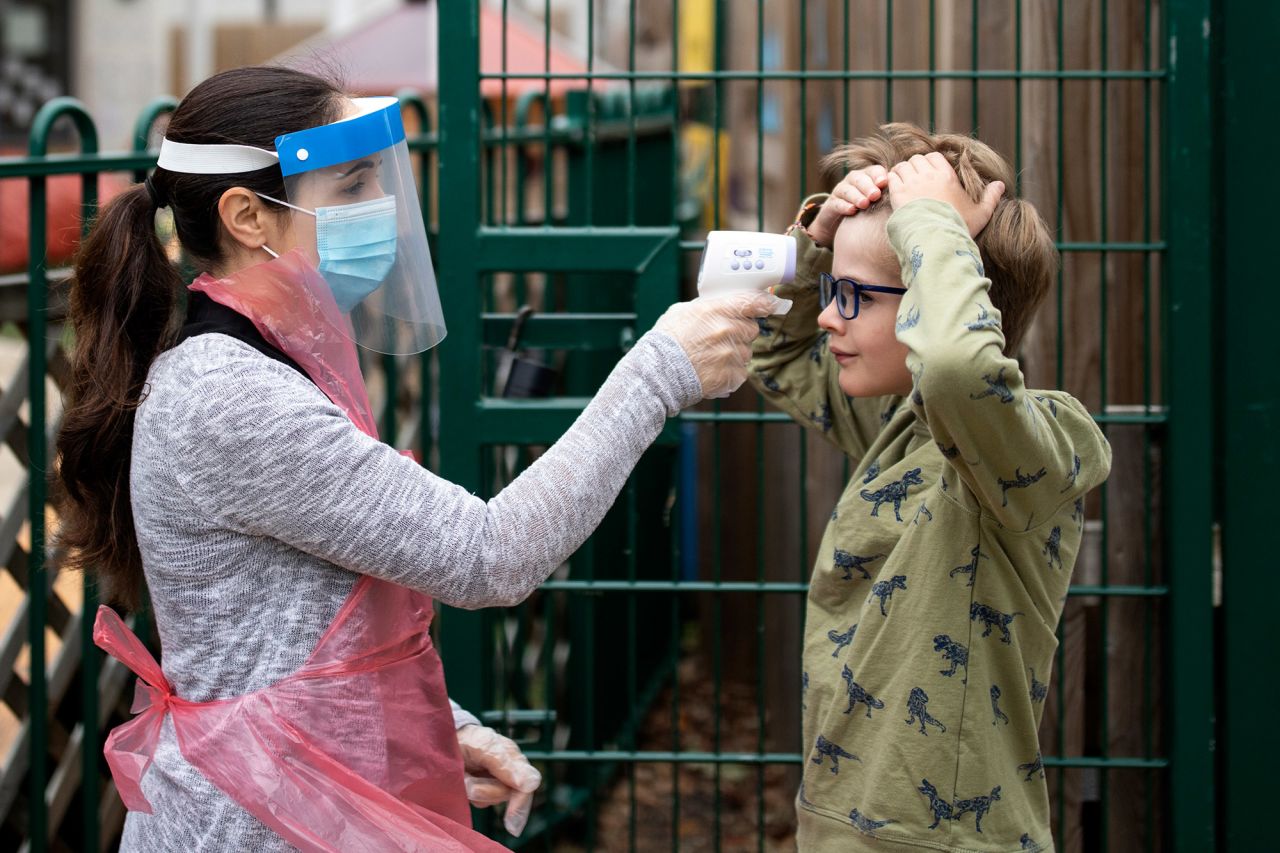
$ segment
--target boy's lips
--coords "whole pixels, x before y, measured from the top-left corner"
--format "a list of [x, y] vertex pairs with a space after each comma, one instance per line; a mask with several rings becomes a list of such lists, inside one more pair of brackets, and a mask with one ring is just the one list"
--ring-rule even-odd
[[856, 353], [851, 353], [835, 348], [830, 348], [831, 353], [838, 363], [844, 364], [856, 357]]

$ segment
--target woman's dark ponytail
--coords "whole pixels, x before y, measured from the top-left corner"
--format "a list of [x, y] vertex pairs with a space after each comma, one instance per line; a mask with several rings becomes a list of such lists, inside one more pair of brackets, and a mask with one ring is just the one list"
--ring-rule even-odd
[[[183, 283], [155, 231], [155, 212], [169, 205], [180, 244], [192, 260], [212, 267], [221, 261], [222, 230], [217, 204], [223, 193], [236, 185], [277, 197], [284, 191], [280, 170], [274, 167], [240, 175], [189, 175], [157, 169], [150, 178], [107, 203], [77, 254], [70, 293], [69, 318], [74, 334], [70, 387], [57, 442], [59, 461], [55, 476], [55, 495], [60, 517], [56, 537], [66, 553], [66, 566], [98, 576], [105, 599], [130, 610], [141, 602], [145, 583], [133, 522], [129, 484], [134, 417], [144, 397], [147, 373], [155, 357], [173, 344], [178, 326], [177, 304]], [[189, 144], [233, 143], [271, 149], [277, 135], [333, 121], [341, 114], [341, 90], [330, 81], [286, 68], [250, 67], [222, 73], [199, 84], [173, 112], [166, 137]]]
[[152, 359], [171, 344], [175, 330], [176, 307], [182, 282], [157, 236], [154, 223], [156, 207], [149, 189], [139, 184], [108, 203], [78, 253], [70, 291], [69, 312], [74, 339], [69, 399], [57, 441], [62, 504], [57, 538], [67, 550], [68, 567], [96, 571], [107, 598], [125, 607], [136, 607], [140, 596], [141, 559], [136, 541], [129, 497], [129, 475], [134, 416]]

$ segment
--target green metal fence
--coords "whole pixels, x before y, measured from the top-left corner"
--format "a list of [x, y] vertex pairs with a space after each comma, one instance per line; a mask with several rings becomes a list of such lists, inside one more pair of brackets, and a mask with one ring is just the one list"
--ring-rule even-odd
[[[1212, 672], [1211, 476], [1205, 465], [1212, 434], [1206, 318], [1186, 303], [1209, 270], [1206, 182], [1174, 191], [1169, 180], [1209, 153], [1202, 133], [1210, 100], [1208, 2], [1125, 3], [747, 2], [626, 3], [626, 26], [601, 25], [596, 3], [586, 2], [586, 69], [556, 73], [480, 68], [479, 3], [441, 2], [441, 189], [451, 204], [441, 223], [441, 266], [454, 347], [442, 349], [442, 470], [447, 477], [487, 495], [502, 485], [486, 462], [498, 447], [546, 444], [582, 405], [574, 396], [528, 403], [493, 400], [484, 379], [485, 304], [505, 294], [496, 272], [561, 280], [566, 293], [541, 323], [578, 339], [608, 343], [618, 317], [561, 316], [585, 270], [610, 272], [614, 290], [634, 298], [634, 335], [673, 294], [672, 273], [688, 273], [706, 227], [780, 228], [804, 192], [823, 187], [815, 165], [823, 147], [892, 119], [977, 133], [1014, 158], [1025, 191], [1056, 227], [1065, 271], [1024, 357], [1034, 383], [1070, 389], [1088, 403], [1116, 447], [1116, 476], [1092, 498], [1086, 548], [1070, 596], [1042, 739], [1050, 772], [1056, 840], [1061, 849], [1206, 849], [1213, 845], [1212, 696], [1198, 685]], [[520, 614], [446, 614], [443, 645], [454, 693], [511, 727], [549, 771], [550, 789], [529, 844], [553, 848], [563, 838], [601, 848], [759, 849], [786, 842], [792, 766], [799, 765], [798, 684], [780, 658], [797, 655], [800, 608], [817, 535], [808, 518], [826, 518], [835, 461], [744, 391], [728, 403], [688, 412], [664, 438], [680, 471], [647, 497], [638, 481], [621, 498], [610, 528], [575, 556]], [[488, 114], [499, 123], [516, 87], [538, 89], [572, 139], [522, 139], [515, 157], [533, 152], [543, 171], [540, 221], [531, 228], [526, 189], [481, 163], [480, 91], [496, 80], [503, 90]], [[665, 192], [666, 177], [645, 161], [635, 108], [623, 168], [602, 166], [605, 98], [631, 102], [650, 87], [663, 88], [672, 106], [674, 195], [666, 220], [636, 218], [637, 204]], [[705, 9], [714, 43], [706, 66], [681, 64], [683, 10]], [[678, 177], [692, 155], [689, 137], [710, 133], [710, 192], [692, 199]], [[775, 470], [789, 471], [795, 485], [786, 507], [749, 496]], [[656, 516], [665, 520], [669, 554], [633, 534], [637, 525]], [[638, 14], [667, 40], [637, 65]], [[596, 34], [607, 31], [627, 41], [607, 68], [597, 68]], [[611, 713], [620, 671], [629, 714]], [[558, 679], [595, 677], [585, 689], [558, 690]], [[581, 91], [587, 109], [553, 93], [553, 86]], [[668, 661], [647, 668], [642, 658], [657, 645]], [[607, 574], [621, 542], [625, 575]], [[628, 214], [623, 231], [612, 216], [618, 202]], [[648, 464], [672, 464], [661, 449]], [[606, 190], [590, 176], [607, 169]]]
[[[1058, 849], [1211, 849], [1215, 843], [1212, 546], [1215, 352], [1202, 290], [1210, 277], [1209, 181], [1210, 135], [1209, 0], [944, 3], [928, 0], [587, 1], [583, 69], [523, 74], [480, 65], [481, 0], [440, 0], [438, 104], [405, 94], [441, 282], [451, 336], [425, 359], [381, 359], [366, 366], [386, 439], [421, 450], [425, 463], [480, 495], [492, 495], [566, 428], [614, 360], [687, 287], [707, 227], [782, 228], [805, 192], [825, 186], [815, 163], [825, 148], [890, 118], [981, 135], [1016, 161], [1024, 191], [1057, 229], [1065, 271], [1023, 354], [1034, 383], [1070, 389], [1094, 411], [1116, 448], [1116, 475], [1091, 501], [1087, 539], [1066, 610], [1043, 735]], [[799, 763], [799, 634], [812, 549], [848, 467], [747, 391], [682, 415], [647, 455], [598, 534], [526, 604], [510, 612], [443, 612], [441, 644], [453, 697], [520, 739], [549, 779], [532, 825], [518, 844], [535, 849], [768, 849], [787, 846]], [[0, 778], [0, 846], [100, 850], [113, 844], [122, 814], [100, 756], [103, 732], [127, 717], [128, 679], [88, 641], [93, 595], [59, 588], [59, 555], [45, 548], [47, 443], [60, 409], [45, 393], [66, 378], [60, 324], [65, 274], [45, 262], [46, 182], [55, 175], [82, 175], [84, 211], [93, 211], [99, 172], [141, 177], [155, 162], [147, 142], [173, 100], [158, 101], [140, 117], [133, 153], [99, 154], [92, 121], [79, 105], [62, 98], [40, 112], [26, 157], [0, 158], [0, 179], [21, 178], [30, 189], [30, 264], [26, 274], [0, 278], [0, 319], [31, 342], [23, 369], [0, 381], [0, 435], [32, 476], [0, 521], [0, 561], [25, 594], [0, 644], [0, 692], [13, 726]], [[521, 341], [560, 371], [556, 397], [504, 400], [498, 379], [517, 308], [536, 308]], [[79, 153], [46, 154], [58, 122], [74, 124]], [[793, 486], [778, 490], [763, 498], [767, 472], [782, 470]], [[543, 39], [551, 69], [551, 2], [545, 2]], [[489, 4], [505, 23], [515, 15], [506, 1]]]

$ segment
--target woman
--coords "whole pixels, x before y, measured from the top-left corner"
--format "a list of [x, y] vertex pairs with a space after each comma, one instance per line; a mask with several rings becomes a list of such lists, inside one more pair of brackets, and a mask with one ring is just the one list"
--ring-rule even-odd
[[[58, 442], [63, 541], [74, 565], [97, 574], [110, 598], [129, 607], [148, 591], [163, 650], [162, 672], [110, 611], [101, 612], [95, 639], [142, 674], [143, 714], [113, 733], [106, 752], [128, 807], [123, 849], [484, 849], [491, 843], [469, 829], [465, 790], [478, 806], [510, 798], [507, 826], [522, 830], [539, 777], [513, 744], [446, 702], [438, 659], [427, 635], [433, 598], [455, 607], [509, 606], [524, 599], [591, 534], [666, 418], [706, 396], [725, 395], [743, 381], [756, 319], [774, 308], [773, 296], [750, 294], [676, 305], [624, 357], [572, 428], [529, 469], [487, 504], [378, 442], [355, 356], [357, 343], [382, 352], [418, 352], [441, 340], [444, 329], [397, 108], [376, 99], [350, 100], [329, 83], [300, 72], [259, 66], [219, 74], [194, 88], [173, 113], [154, 175], [104, 208], [77, 261], [70, 305], [75, 342], [73, 386]], [[167, 205], [184, 251], [206, 271], [192, 285], [185, 325], [175, 328], [181, 281], [154, 232], [153, 214]]]

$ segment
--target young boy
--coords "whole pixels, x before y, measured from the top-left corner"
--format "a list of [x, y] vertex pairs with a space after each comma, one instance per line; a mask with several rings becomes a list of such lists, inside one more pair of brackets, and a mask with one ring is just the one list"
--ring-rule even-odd
[[842, 449], [858, 466], [824, 533], [809, 592], [803, 662], [805, 765], [798, 802], [800, 850], [1051, 850], [1049, 798], [1037, 738], [1056, 644], [1055, 633], [1081, 540], [1084, 494], [1106, 479], [1111, 448], [1083, 406], [1065, 392], [1027, 390], [1015, 356], [1019, 342], [1057, 271], [1058, 256], [1047, 228], [1030, 203], [1001, 196], [1014, 177], [1008, 163], [977, 140], [892, 124], [828, 157], [854, 169], [823, 203], [806, 205], [792, 233], [799, 242], [796, 280], [776, 293], [795, 302], [789, 315], [770, 319], [753, 349], [752, 380], [771, 401]]

